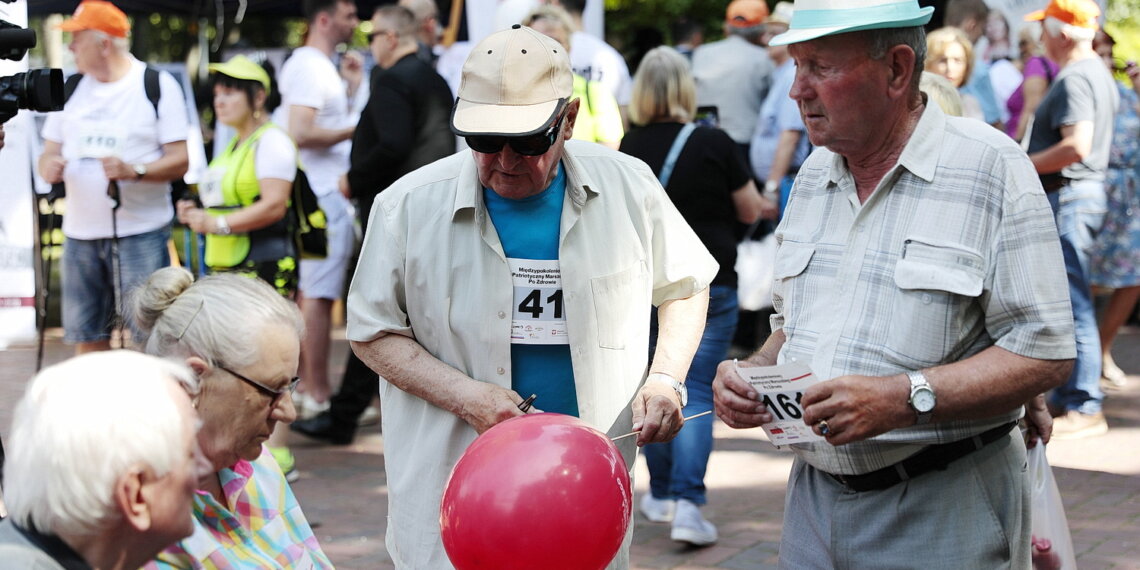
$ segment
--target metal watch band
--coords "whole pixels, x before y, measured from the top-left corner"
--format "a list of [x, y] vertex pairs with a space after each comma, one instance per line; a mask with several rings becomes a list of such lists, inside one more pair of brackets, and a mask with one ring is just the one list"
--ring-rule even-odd
[[[934, 406], [936, 403], [936, 396], [931, 385], [921, 371], [910, 371], [906, 373], [910, 383], [910, 394], [908, 399], [908, 403], [916, 413], [916, 425], [923, 425], [930, 422], [933, 414]], [[914, 402], [916, 394], [929, 391], [930, 397], [933, 401], [931, 408], [926, 411], [920, 411]]]
[[672, 388], [677, 394], [680, 401], [681, 407], [686, 406], [688, 400], [687, 389], [683, 383], [668, 375], [663, 373], [652, 373], [647, 377], [647, 382], [656, 382], [665, 384]]

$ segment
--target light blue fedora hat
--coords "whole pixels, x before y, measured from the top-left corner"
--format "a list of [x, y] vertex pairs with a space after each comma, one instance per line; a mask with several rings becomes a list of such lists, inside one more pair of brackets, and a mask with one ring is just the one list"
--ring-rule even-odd
[[916, 0], [795, 0], [794, 11], [788, 31], [771, 39], [770, 45], [785, 45], [807, 41], [831, 35], [864, 30], [920, 26], [930, 22], [934, 7], [920, 7]]

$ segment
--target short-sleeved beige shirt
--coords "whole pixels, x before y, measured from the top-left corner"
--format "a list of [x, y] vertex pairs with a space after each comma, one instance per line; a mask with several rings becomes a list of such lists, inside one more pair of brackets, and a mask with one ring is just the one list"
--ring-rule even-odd
[[[572, 364], [581, 419], [612, 436], [631, 430], [630, 403], [647, 371], [650, 307], [672, 299], [688, 298], [708, 287], [719, 267], [670, 201], [650, 169], [639, 160], [594, 143], [567, 141], [562, 161], [568, 179], [560, 229], [559, 259]], [[387, 333], [411, 336], [432, 355], [473, 378], [511, 388], [510, 334], [513, 297], [511, 275], [497, 232], [484, 206], [474, 160], [467, 150], [410, 173], [378, 196], [348, 298], [348, 339], [367, 342]], [[397, 567], [422, 568], [449, 567], [440, 542], [438, 517], [441, 492], [452, 467], [477, 434], [469, 425], [453, 415], [381, 381], [389, 505], [388, 546]], [[631, 437], [621, 446], [630, 466], [636, 453]]]

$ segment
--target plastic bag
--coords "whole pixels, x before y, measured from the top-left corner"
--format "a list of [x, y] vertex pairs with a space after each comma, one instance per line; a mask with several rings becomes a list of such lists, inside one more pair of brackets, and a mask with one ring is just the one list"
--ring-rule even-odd
[[1073, 570], [1077, 568], [1069, 529], [1059, 491], [1046, 456], [1045, 445], [1039, 444], [1027, 450], [1027, 466], [1031, 495], [1032, 558], [1034, 570]]
[[772, 307], [771, 293], [774, 275], [774, 266], [776, 250], [776, 237], [770, 233], [761, 240], [744, 239], [738, 246], [737, 258], [735, 266], [738, 282], [738, 299], [740, 310], [756, 311]]

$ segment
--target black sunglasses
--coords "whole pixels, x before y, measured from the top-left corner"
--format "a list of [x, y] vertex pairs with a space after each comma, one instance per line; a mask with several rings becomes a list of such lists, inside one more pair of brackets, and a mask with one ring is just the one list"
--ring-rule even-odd
[[545, 131], [537, 134], [526, 136], [506, 136], [478, 135], [466, 136], [465, 139], [469, 147], [477, 152], [491, 154], [500, 152], [507, 143], [517, 154], [528, 156], [539, 156], [545, 154], [556, 141], [560, 131], [561, 126], [567, 115], [568, 106], [563, 110], [558, 119]]
[[277, 390], [271, 388], [261, 383], [251, 379], [228, 368], [223, 366], [219, 366], [220, 369], [230, 374], [254, 387], [260, 392], [271, 398], [270, 407], [275, 407], [285, 393], [293, 394], [301, 380], [300, 376], [292, 378], [287, 386]]

